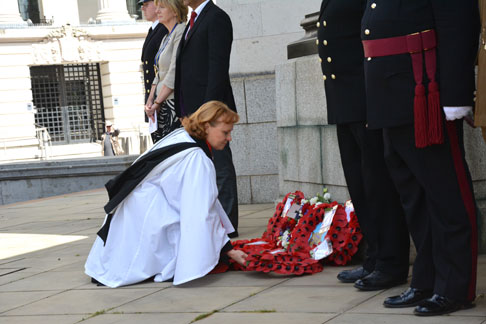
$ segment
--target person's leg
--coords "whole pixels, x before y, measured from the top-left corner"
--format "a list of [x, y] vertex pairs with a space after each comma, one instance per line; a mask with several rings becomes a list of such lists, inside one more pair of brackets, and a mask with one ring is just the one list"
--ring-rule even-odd
[[365, 196], [369, 211], [369, 221], [374, 229], [374, 237], [376, 249], [376, 259], [375, 272], [355, 283], [356, 288], [366, 290], [382, 289], [400, 284], [406, 281], [408, 275], [409, 261], [409, 235], [404, 213], [398, 193], [389, 173], [385, 162], [384, 153], [383, 134], [382, 130], [369, 130], [363, 125], [353, 125], [353, 132], [361, 150], [361, 165]]
[[214, 161], [217, 179], [217, 183], [219, 194], [218, 198], [223, 208], [226, 212], [235, 230], [236, 231], [228, 236], [235, 237], [238, 235], [238, 206], [237, 187], [236, 172], [233, 163], [231, 150], [229, 144], [222, 150], [213, 150]]
[[[352, 283], [374, 271], [377, 251], [376, 244], [376, 231], [371, 220], [364, 188], [362, 169], [362, 159], [361, 152], [362, 148], [359, 146], [350, 124], [337, 125], [337, 136], [343, 170], [347, 185], [360, 226], [364, 235], [363, 239], [367, 242], [366, 256], [362, 266], [354, 269], [341, 271], [338, 275], [338, 278], [341, 282]], [[364, 127], [364, 122], [361, 126]]]
[[[400, 155], [421, 186], [425, 196], [425, 205], [420, 208], [422, 214], [427, 213], [429, 225], [429, 234], [422, 237], [427, 247], [430, 256], [423, 258], [424, 249], [417, 251], [422, 258], [427, 259], [429, 264], [423, 268], [433, 267], [428, 277], [414, 268], [414, 277], [412, 283], [416, 285], [427, 282], [433, 285], [435, 295], [430, 299], [421, 303], [416, 310], [417, 315], [436, 315], [457, 310], [474, 298], [476, 271], [477, 245], [474, 197], [472, 193], [471, 183], [464, 157], [462, 142], [462, 125], [460, 121], [448, 125], [448, 132], [445, 137], [445, 143], [441, 145], [436, 145], [422, 149], [415, 148], [414, 143], [413, 128], [409, 127], [405, 132], [394, 132], [395, 142], [394, 147], [400, 150]], [[410, 227], [411, 231], [417, 232], [417, 228], [423, 229], [423, 223], [417, 221], [415, 225]], [[420, 258], [416, 263], [426, 262]]]
[[[417, 253], [413, 267], [412, 280], [410, 284], [410, 288], [400, 295], [387, 298], [383, 304], [387, 307], [409, 307], [417, 305], [418, 303], [432, 295], [434, 275], [434, 268], [432, 262], [432, 241], [430, 230], [429, 214], [425, 197], [425, 191], [412, 171], [407, 164], [402, 154], [410, 155], [410, 153], [404, 152], [403, 148], [404, 144], [402, 138], [407, 138], [410, 134], [410, 128], [413, 133], [413, 127], [403, 127], [390, 129], [384, 129], [384, 138], [385, 160], [394, 183], [399, 192], [402, 205], [405, 211], [408, 228], [414, 242]], [[410, 149], [414, 150], [414, 146]]]

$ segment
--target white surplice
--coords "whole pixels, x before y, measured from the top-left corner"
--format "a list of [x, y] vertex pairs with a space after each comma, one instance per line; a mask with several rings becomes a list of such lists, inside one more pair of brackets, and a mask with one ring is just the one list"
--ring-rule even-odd
[[[85, 265], [85, 273], [106, 286], [115, 287], [137, 283], [155, 276], [155, 281], [160, 282], [173, 278], [173, 284], [178, 285], [205, 276], [218, 264], [221, 250], [229, 239], [227, 234], [235, 231], [219, 201], [214, 164], [201, 149], [197, 147], [187, 149], [172, 156], [157, 165], [144, 179], [115, 209], [106, 244], [97, 236]], [[151, 150], [177, 143], [194, 141], [184, 129], [178, 129], [159, 141]]]

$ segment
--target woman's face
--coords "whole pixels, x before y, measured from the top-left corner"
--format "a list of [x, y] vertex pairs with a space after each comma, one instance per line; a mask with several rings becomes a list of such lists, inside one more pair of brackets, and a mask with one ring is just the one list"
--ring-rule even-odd
[[228, 143], [232, 140], [231, 133], [233, 129], [233, 124], [229, 124], [222, 121], [223, 117], [221, 117], [214, 123], [214, 127], [208, 123], [206, 126], [207, 140], [211, 146], [213, 148], [217, 150], [222, 150], [226, 145]]
[[157, 7], [156, 10], [156, 14], [158, 19], [160, 23], [164, 24], [164, 25], [171, 22], [176, 21], [177, 16], [175, 12], [164, 4], [160, 2]]

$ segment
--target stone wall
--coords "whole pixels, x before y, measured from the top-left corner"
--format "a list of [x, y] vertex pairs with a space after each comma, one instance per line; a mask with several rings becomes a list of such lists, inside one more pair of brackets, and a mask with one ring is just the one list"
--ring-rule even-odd
[[239, 203], [261, 203], [272, 202], [279, 198], [278, 183], [278, 146], [276, 121], [275, 66], [287, 61], [287, 45], [303, 36], [300, 22], [306, 13], [318, 11], [321, 0], [296, 1], [292, 0], [217, 0], [217, 5], [228, 13], [232, 21], [234, 38], [231, 56], [230, 71], [237, 108], [241, 118], [240, 123], [234, 126], [232, 149], [238, 180]]
[[127, 168], [134, 161], [137, 156], [132, 155], [128, 156], [106, 157], [69, 160], [42, 162], [26, 162], [11, 164], [0, 165], [0, 205], [58, 195], [103, 187], [106, 182]]
[[245, 204], [273, 202], [278, 196], [278, 164], [276, 120], [275, 93], [275, 80], [274, 73], [255, 75], [233, 75], [232, 80], [233, 91], [235, 96], [236, 104], [240, 117], [240, 121], [235, 127], [232, 135], [233, 139], [231, 146], [237, 175], [239, 203]]
[[289, 0], [217, 0], [217, 5], [227, 12], [232, 19], [234, 39], [232, 51], [230, 73], [251, 73], [274, 72], [276, 64], [284, 63], [287, 58], [287, 45], [292, 42], [302, 37], [303, 34], [300, 23], [306, 13], [319, 11], [321, 0], [307, 0], [303, 1]]

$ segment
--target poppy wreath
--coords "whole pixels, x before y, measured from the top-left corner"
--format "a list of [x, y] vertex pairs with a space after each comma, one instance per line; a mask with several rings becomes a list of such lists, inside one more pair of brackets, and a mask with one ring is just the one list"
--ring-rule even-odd
[[[244, 267], [230, 259], [230, 268], [234, 270], [267, 272], [273, 272], [281, 274], [293, 274], [297, 275], [317, 273], [323, 270], [323, 261], [312, 259], [309, 251], [317, 246], [309, 244], [309, 239], [316, 226], [323, 221], [326, 209], [332, 208], [337, 205], [337, 210], [329, 230], [325, 238], [330, 240], [333, 247], [333, 253], [326, 258], [329, 264], [345, 265], [358, 250], [358, 245], [361, 240], [362, 236], [355, 213], [351, 212], [348, 219], [345, 209], [336, 202], [312, 204], [305, 200], [302, 192], [297, 191], [293, 193], [288, 193], [281, 202], [277, 204], [275, 214], [269, 219], [266, 230], [260, 238], [232, 241], [233, 248], [244, 251], [248, 256]], [[304, 202], [299, 216], [293, 218], [281, 215], [288, 198], [291, 194], [295, 196], [291, 204], [300, 204]], [[288, 233], [288, 244], [281, 243]]]
[[347, 215], [343, 208], [338, 208], [333, 220], [333, 223], [329, 231], [326, 236], [332, 243], [333, 249], [333, 253], [326, 258], [328, 263], [339, 265], [345, 265], [358, 250], [358, 246], [363, 236], [355, 213], [353, 210], [349, 216], [350, 218], [348, 222]]

